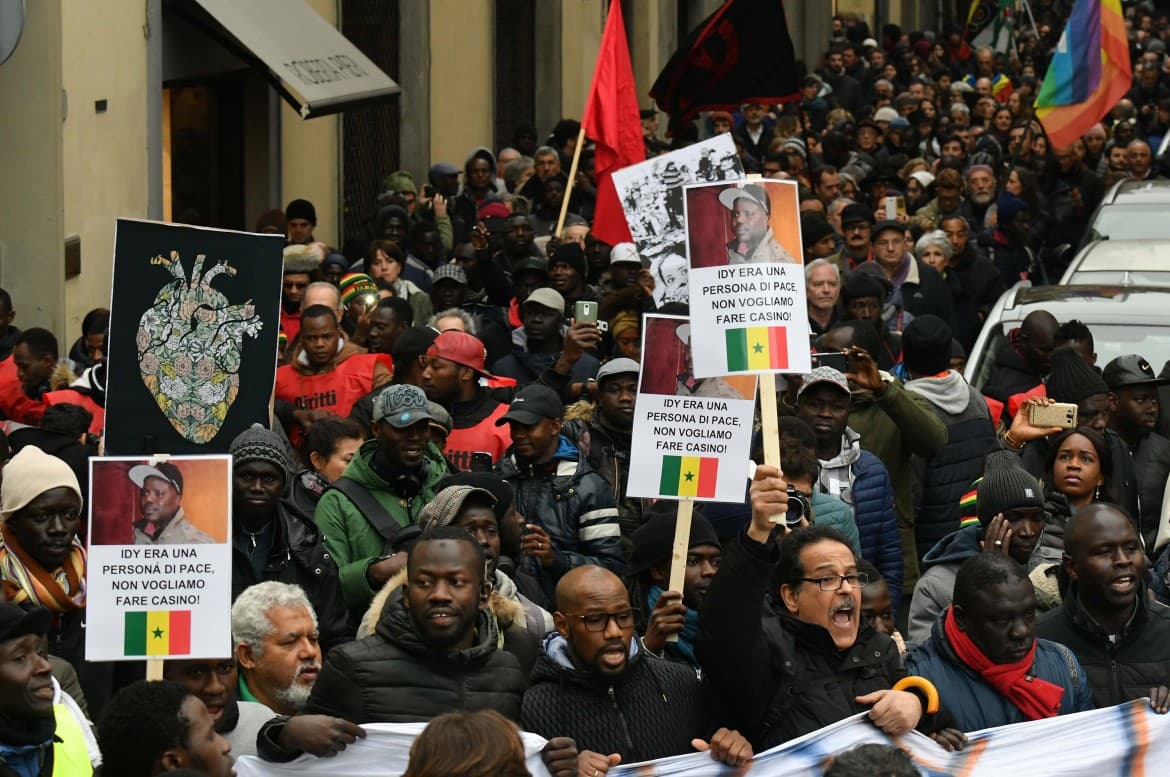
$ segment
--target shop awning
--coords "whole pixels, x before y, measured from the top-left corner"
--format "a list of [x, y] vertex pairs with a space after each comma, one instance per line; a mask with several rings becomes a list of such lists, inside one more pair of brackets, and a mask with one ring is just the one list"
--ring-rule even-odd
[[401, 88], [356, 47], [303, 0], [196, 0], [242, 47], [259, 61], [282, 96], [305, 118], [337, 112], [357, 104], [383, 99], [400, 92]]

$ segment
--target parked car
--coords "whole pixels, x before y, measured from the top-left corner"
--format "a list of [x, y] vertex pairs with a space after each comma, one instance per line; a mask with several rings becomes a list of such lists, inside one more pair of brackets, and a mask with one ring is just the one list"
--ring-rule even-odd
[[1094, 240], [1110, 239], [1117, 240], [1160, 239], [1170, 240], [1170, 219], [1167, 214], [1170, 203], [1170, 180], [1156, 179], [1143, 181], [1120, 181], [1112, 186], [1090, 218], [1088, 227], [1081, 243], [1082, 247]]
[[1149, 286], [1170, 287], [1170, 240], [1096, 240], [1083, 247], [1072, 260], [1060, 281], [1061, 285], [1106, 284], [1128, 286]]
[[1008, 345], [1009, 332], [1020, 325], [1026, 316], [1035, 310], [1048, 310], [1060, 323], [1075, 319], [1087, 325], [1093, 334], [1098, 366], [1103, 366], [1115, 357], [1134, 352], [1145, 357], [1157, 373], [1170, 358], [1170, 289], [1153, 286], [1089, 285], [1031, 287], [1027, 282], [1021, 282], [1003, 294], [992, 309], [970, 353], [964, 374], [969, 383], [980, 390], [988, 382], [997, 354]]

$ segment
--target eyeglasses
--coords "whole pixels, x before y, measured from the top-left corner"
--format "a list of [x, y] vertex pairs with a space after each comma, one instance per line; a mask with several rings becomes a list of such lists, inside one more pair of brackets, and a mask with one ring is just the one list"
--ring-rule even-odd
[[583, 615], [568, 613], [562, 614], [580, 620], [587, 632], [604, 632], [611, 618], [621, 630], [628, 630], [633, 628], [637, 610], [630, 609], [616, 613], [592, 613]]
[[845, 575], [829, 575], [817, 578], [800, 578], [803, 582], [817, 583], [821, 591], [831, 592], [839, 590], [845, 582], [849, 583], [851, 587], [862, 588], [866, 587], [869, 583], [869, 575], [865, 573], [850, 573]]

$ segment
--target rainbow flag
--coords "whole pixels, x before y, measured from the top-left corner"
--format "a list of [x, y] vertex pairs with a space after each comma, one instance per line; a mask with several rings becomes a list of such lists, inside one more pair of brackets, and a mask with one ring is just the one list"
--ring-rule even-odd
[[785, 327], [754, 327], [739, 329], [730, 329], [725, 331], [728, 372], [781, 370], [788, 368], [787, 334]]
[[136, 611], [124, 613], [124, 655], [129, 656], [155, 656], [186, 655], [191, 653], [191, 611]]
[[680, 456], [663, 456], [659, 493], [670, 496], [711, 498], [715, 496], [718, 470], [718, 459]]
[[1119, 0], [1077, 0], [1036, 98], [1035, 114], [1042, 124], [1052, 146], [1058, 148], [1071, 144], [1110, 111], [1131, 87], [1132, 74], [1126, 28]]

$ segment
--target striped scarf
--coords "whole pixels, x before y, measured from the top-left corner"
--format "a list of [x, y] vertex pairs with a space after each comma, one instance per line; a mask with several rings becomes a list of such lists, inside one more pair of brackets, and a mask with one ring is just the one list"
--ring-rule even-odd
[[24, 550], [6, 524], [0, 524], [0, 577], [8, 600], [18, 604], [27, 601], [46, 608], [55, 613], [61, 613], [84, 608], [86, 603], [86, 578], [87, 553], [78, 538], [74, 538], [72, 551], [62, 567], [52, 573], [48, 572]]

